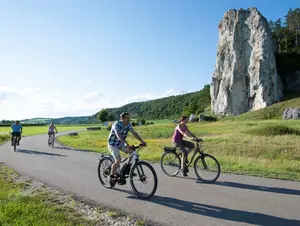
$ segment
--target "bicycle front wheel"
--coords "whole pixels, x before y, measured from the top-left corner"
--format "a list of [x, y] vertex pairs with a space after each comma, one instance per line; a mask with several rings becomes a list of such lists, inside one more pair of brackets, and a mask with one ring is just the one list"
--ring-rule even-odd
[[178, 155], [174, 152], [166, 152], [162, 155], [161, 160], [161, 167], [163, 172], [168, 176], [173, 177], [177, 175], [180, 171], [181, 167], [181, 161]]
[[[148, 199], [153, 196], [157, 189], [158, 181], [156, 173], [153, 167], [147, 162], [143, 161], [138, 161], [140, 162], [135, 163], [131, 169], [130, 172], [130, 183], [133, 190], [136, 194], [139, 197], [143, 199]], [[147, 191], [142, 193], [141, 189], [147, 186], [149, 186], [149, 188], [145, 190]]]
[[212, 183], [216, 181], [219, 178], [220, 174], [220, 165], [216, 158], [208, 154], [203, 154], [202, 156], [198, 156], [195, 161], [194, 164], [195, 173], [196, 175], [199, 179], [200, 180], [205, 183]]

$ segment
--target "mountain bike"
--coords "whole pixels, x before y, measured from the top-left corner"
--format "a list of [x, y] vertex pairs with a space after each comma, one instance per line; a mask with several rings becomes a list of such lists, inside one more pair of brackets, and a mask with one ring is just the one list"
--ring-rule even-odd
[[50, 134], [50, 138], [48, 140], [48, 145], [50, 148], [50, 145], [53, 149], [54, 147], [55, 135], [54, 134], [58, 132], [56, 132], [54, 133], [51, 135]]
[[[196, 147], [193, 155], [190, 161], [186, 160], [186, 164], [187, 168], [191, 165], [197, 153], [200, 155], [195, 159], [194, 163], [194, 167], [195, 173], [199, 180], [205, 183], [212, 183], [216, 181], [219, 177], [221, 172], [220, 165], [216, 158], [211, 155], [204, 153], [203, 149], [199, 147], [199, 143], [204, 141], [201, 139], [195, 139]], [[169, 176], [172, 177], [176, 176], [180, 171], [181, 167], [181, 160], [182, 154], [177, 148], [169, 147], [165, 147], [164, 152], [161, 158], [161, 167], [164, 173]], [[204, 177], [204, 175], [206, 172], [208, 176], [212, 176], [211, 180]], [[167, 172], [170, 168], [171, 172]]]
[[[123, 162], [124, 164], [120, 170], [120, 174], [116, 178], [118, 185], [125, 185], [128, 177], [130, 178], [130, 184], [135, 194], [139, 197], [143, 199], [148, 199], [153, 196], [157, 189], [158, 182], [157, 175], [153, 167], [147, 161], [139, 160], [139, 156], [138, 151], [145, 145], [141, 145], [137, 146], [130, 146], [133, 151], [129, 156], [121, 161], [121, 165]], [[98, 166], [98, 177], [102, 185], [107, 188], [111, 188], [108, 178], [111, 173], [111, 167], [115, 160], [112, 156], [106, 155], [101, 155]], [[151, 173], [153, 176], [153, 184], [151, 188], [150, 192], [144, 194], [138, 190], [136, 182], [140, 183], [140, 185], [147, 185], [151, 183], [149, 177]], [[147, 170], [150, 172], [146, 175], [145, 171]], [[124, 162], [127, 160], [128, 160], [125, 164]]]

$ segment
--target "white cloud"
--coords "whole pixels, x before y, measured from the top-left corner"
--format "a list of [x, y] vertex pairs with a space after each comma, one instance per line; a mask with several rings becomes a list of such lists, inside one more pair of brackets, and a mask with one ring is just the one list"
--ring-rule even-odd
[[103, 101], [104, 94], [98, 92], [94, 92], [88, 93], [79, 98], [75, 97], [68, 98], [64, 93], [57, 91], [52, 92], [34, 88], [24, 88], [16, 89], [12, 87], [8, 87], [0, 86], [0, 119], [22, 119], [36, 117], [57, 117], [79, 115], [90, 115], [94, 113], [100, 109], [101, 105], [106, 104]]
[[34, 88], [27, 87], [27, 88], [17, 88], [6, 86], [0, 86], [0, 120], [5, 119], [9, 120], [30, 118], [37, 117], [53, 117], [76, 116], [91, 115], [103, 108], [117, 107], [133, 102], [147, 101], [168, 96], [181, 94], [186, 91], [177, 91], [173, 89], [169, 89], [161, 93], [162, 94], [149, 93], [121, 98], [117, 98], [110, 94], [108, 95], [98, 91], [93, 91], [85, 94], [80, 97], [72, 96], [68, 96], [64, 93], [58, 90], [50, 91]]
[[105, 96], [105, 94], [101, 92], [96, 91], [94, 92], [88, 93], [82, 96], [79, 101], [91, 103], [95, 102], [99, 102], [99, 100]]
[[88, 80], [88, 84], [91, 84], [93, 82], [90, 80]]
[[169, 95], [171, 95], [174, 91], [172, 88], [165, 91], [165, 93]]
[[152, 100], [166, 97], [174, 95], [178, 95], [186, 93], [187, 91], [182, 90], [178, 91], [175, 90], [171, 88], [171, 89], [166, 90], [166, 91], [159, 95], [152, 93], [145, 94], [132, 96], [125, 98], [125, 102], [122, 103], [122, 105], [125, 104], [132, 102], [138, 102]]

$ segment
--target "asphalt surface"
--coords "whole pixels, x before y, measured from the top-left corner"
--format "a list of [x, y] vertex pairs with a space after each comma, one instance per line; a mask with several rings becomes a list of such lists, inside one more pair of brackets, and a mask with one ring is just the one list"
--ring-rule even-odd
[[156, 193], [150, 200], [144, 201], [137, 198], [133, 193], [128, 181], [126, 185], [118, 185], [113, 189], [103, 188], [98, 179], [97, 168], [100, 154], [68, 149], [56, 144], [54, 149], [47, 147], [47, 135], [39, 135], [23, 138], [16, 153], [9, 143], [0, 146], [0, 161], [13, 168], [22, 174], [29, 176], [50, 186], [76, 196], [87, 201], [111, 206], [125, 211], [131, 214], [140, 216], [160, 223], [164, 225], [184, 226], [207, 225], [296, 225], [300, 226], [300, 183], [296, 182], [228, 174], [222, 173], [218, 180], [213, 184], [204, 184], [197, 181], [193, 172], [189, 173], [189, 178], [182, 178], [180, 173], [176, 178], [167, 177], [162, 171], [159, 164], [153, 164], [158, 176], [158, 188]]

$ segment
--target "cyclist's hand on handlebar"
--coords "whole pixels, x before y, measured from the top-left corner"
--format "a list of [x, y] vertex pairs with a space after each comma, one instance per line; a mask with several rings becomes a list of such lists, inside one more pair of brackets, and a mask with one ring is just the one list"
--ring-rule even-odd
[[143, 146], [147, 146], [147, 144], [144, 140], [141, 144]]

